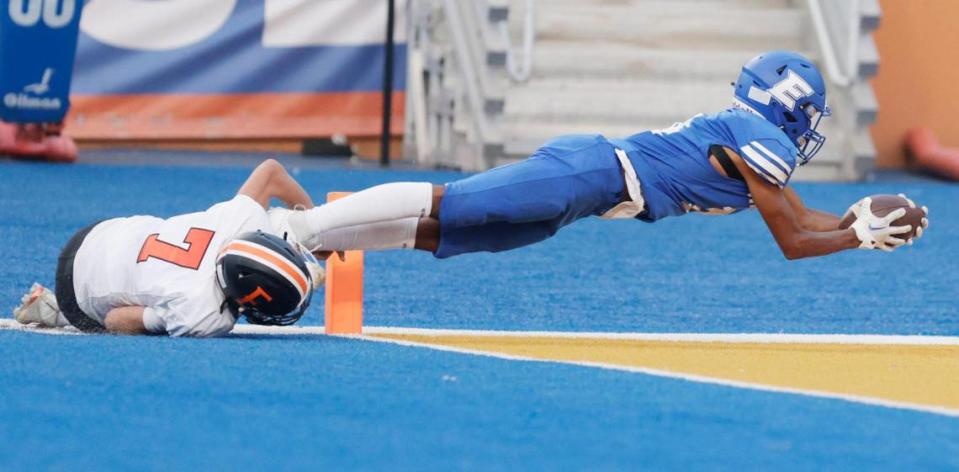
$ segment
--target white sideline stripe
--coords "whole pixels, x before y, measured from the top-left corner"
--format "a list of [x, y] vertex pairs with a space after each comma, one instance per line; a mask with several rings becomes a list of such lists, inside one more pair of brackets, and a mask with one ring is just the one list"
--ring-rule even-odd
[[[599, 339], [653, 341], [738, 343], [781, 344], [837, 344], [870, 345], [937, 345], [950, 346], [959, 345], [959, 336], [889, 335], [827, 334], [725, 333], [663, 333], [597, 332], [528, 331], [473, 330], [367, 326], [363, 328], [363, 334], [383, 334], [441, 336], [512, 337], [546, 337], [574, 339]], [[321, 326], [265, 326], [245, 324], [237, 324], [230, 334], [287, 335], [325, 335], [325, 328]], [[23, 325], [10, 318], [0, 318], [0, 329], [16, 330], [55, 335], [80, 335], [85, 334], [73, 328], [42, 328], [30, 325]], [[344, 335], [348, 337], [363, 337], [354, 335]]]
[[526, 331], [470, 330], [391, 327], [371, 327], [363, 327], [364, 334], [396, 334], [448, 336], [529, 337], [580, 338], [690, 342], [764, 343], [777, 344], [856, 344], [879, 345], [959, 345], [959, 336], [885, 335], [827, 334], [743, 333], [669, 333], [591, 332]]
[[86, 334], [73, 327], [55, 328], [44, 328], [34, 325], [25, 325], [21, 324], [14, 319], [6, 318], [0, 318], [0, 330], [4, 330], [21, 331], [41, 334], [58, 335], [83, 335]]
[[[778, 334], [642, 333], [590, 333], [522, 331], [459, 330], [385, 327], [364, 327], [365, 334], [408, 334], [449, 336], [454, 335], [487, 336], [582, 338], [715, 342], [877, 344], [894, 345], [959, 345], [959, 337], [894, 335], [843, 335]], [[655, 376], [738, 388], [842, 400], [875, 406], [916, 411], [959, 418], [959, 410], [845, 394], [771, 386], [647, 368], [641, 368], [594, 362], [551, 360], [408, 341], [388, 339], [359, 335], [340, 335], [346, 338], [392, 344], [510, 360], [574, 365], [645, 374]], [[324, 326], [276, 326], [236, 325], [231, 334], [300, 335], [325, 335]], [[0, 318], [0, 329], [13, 330], [52, 335], [85, 335], [74, 328], [41, 328], [21, 324], [12, 319]]]
[[359, 339], [369, 341], [395, 344], [411, 347], [426, 348], [441, 351], [518, 361], [574, 365], [579, 366], [644, 374], [654, 376], [729, 387], [838, 400], [888, 408], [910, 410], [959, 418], [959, 409], [955, 409], [887, 400], [871, 397], [843, 394], [813, 390], [780, 387], [676, 372], [596, 362], [576, 361], [547, 359], [452, 347], [433, 344], [363, 336]]

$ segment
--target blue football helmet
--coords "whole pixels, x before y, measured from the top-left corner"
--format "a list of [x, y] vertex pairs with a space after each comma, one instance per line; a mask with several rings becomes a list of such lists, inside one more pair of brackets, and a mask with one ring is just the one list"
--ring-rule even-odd
[[808, 59], [800, 54], [788, 51], [772, 51], [757, 56], [745, 64], [739, 77], [734, 85], [736, 105], [755, 112], [784, 131], [797, 147], [800, 166], [806, 163], [822, 148], [826, 138], [816, 130], [822, 118], [831, 114], [826, 102], [825, 82], [817, 67]]

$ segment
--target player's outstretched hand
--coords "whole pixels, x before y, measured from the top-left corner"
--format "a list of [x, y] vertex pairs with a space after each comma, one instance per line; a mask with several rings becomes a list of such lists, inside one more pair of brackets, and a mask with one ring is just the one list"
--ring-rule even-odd
[[843, 215], [842, 219], [846, 219], [851, 213], [855, 218], [861, 213], [861, 209], [865, 203], [867, 208], [871, 205], [871, 197], [865, 197], [852, 204]]
[[[929, 224], [928, 219], [928, 209], [926, 206], [922, 206], [921, 209], [924, 215], [921, 221], [920, 227], [916, 228], [915, 235], [913, 238], [909, 239], [908, 244], [913, 244], [913, 241], [922, 237]], [[912, 208], [916, 208], [915, 202], [902, 193], [897, 194], [907, 201]]]
[[874, 215], [871, 210], [871, 198], [866, 197], [849, 209], [858, 216], [851, 227], [855, 230], [857, 237], [861, 242], [859, 248], [864, 249], [878, 249], [889, 252], [905, 244], [907, 240], [896, 236], [909, 233], [912, 229], [911, 225], [891, 226], [892, 222], [904, 216], [907, 211], [902, 207], [882, 217]]

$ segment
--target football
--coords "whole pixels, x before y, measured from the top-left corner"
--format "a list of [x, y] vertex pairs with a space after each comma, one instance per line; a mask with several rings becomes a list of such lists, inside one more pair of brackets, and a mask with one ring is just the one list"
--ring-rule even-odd
[[[898, 195], [882, 194], [877, 195], [872, 195], [871, 210], [874, 215], [879, 216], [884, 216], [900, 208], [906, 209], [906, 214], [892, 223], [893, 226], [912, 225], [912, 231], [901, 236], [910, 239], [915, 236], [917, 228], [919, 228], [924, 214], [920, 206], [912, 207], [906, 199]], [[850, 212], [843, 217], [838, 228], [843, 229], [849, 228], [856, 221], [856, 216]]]

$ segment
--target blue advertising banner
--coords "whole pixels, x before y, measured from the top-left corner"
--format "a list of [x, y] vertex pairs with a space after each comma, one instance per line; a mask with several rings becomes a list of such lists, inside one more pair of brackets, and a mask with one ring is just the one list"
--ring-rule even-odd
[[62, 121], [70, 105], [69, 97], [79, 25], [82, 7], [81, 0], [9, 0], [2, 2], [3, 10], [0, 14], [0, 106], [0, 119], [7, 122], [28, 122], [57, 123]]
[[[84, 8], [73, 88], [74, 110], [67, 130], [71, 135], [96, 139], [158, 139], [296, 137], [379, 134], [387, 0], [90, 0]], [[406, 54], [404, 17], [397, 18], [394, 114], [402, 116]], [[405, 0], [396, 0], [399, 13], [405, 11]], [[396, 119], [398, 132], [403, 120]]]

